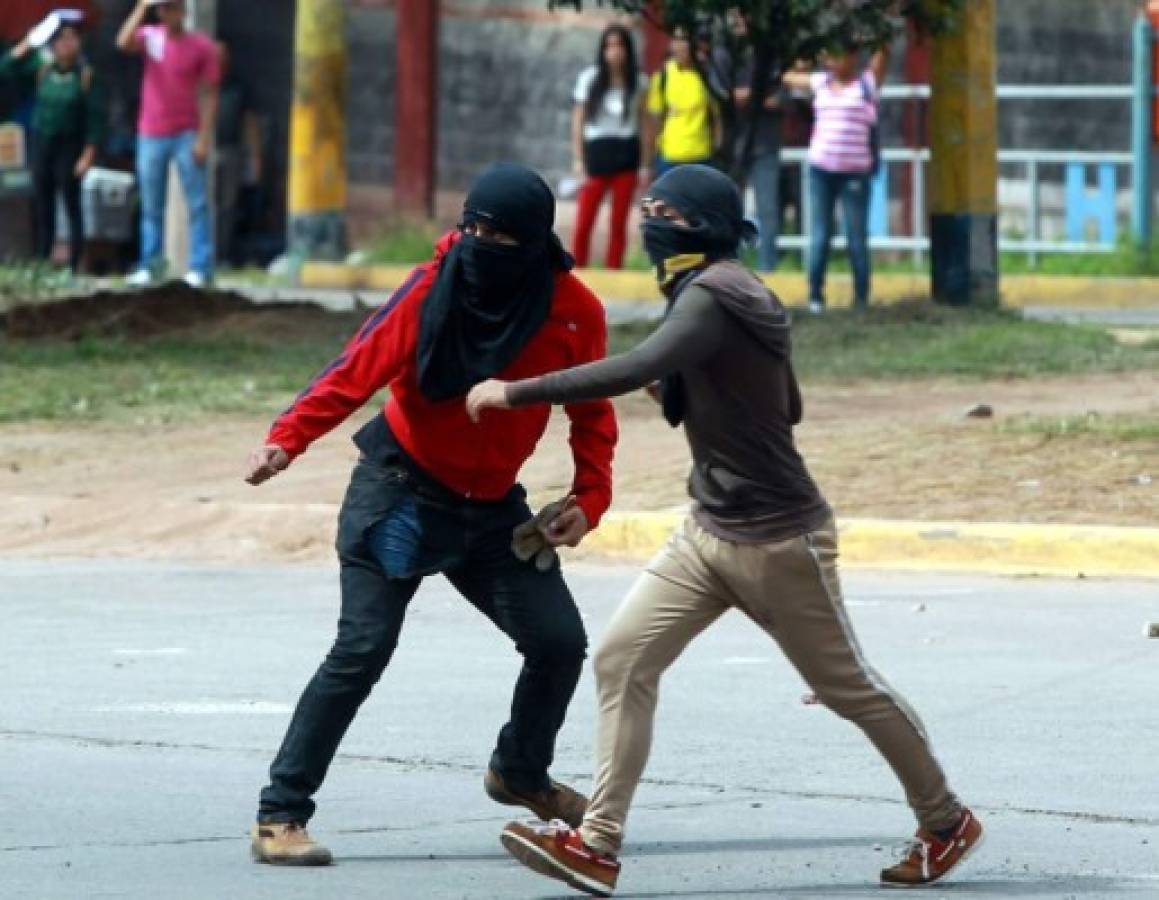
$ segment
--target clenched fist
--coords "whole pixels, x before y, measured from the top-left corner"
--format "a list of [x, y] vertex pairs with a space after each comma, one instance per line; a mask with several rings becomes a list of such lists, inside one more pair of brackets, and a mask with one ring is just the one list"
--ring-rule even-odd
[[290, 460], [287, 452], [277, 445], [265, 445], [253, 451], [249, 456], [247, 473], [245, 477], [246, 482], [255, 486], [263, 483], [288, 467]]

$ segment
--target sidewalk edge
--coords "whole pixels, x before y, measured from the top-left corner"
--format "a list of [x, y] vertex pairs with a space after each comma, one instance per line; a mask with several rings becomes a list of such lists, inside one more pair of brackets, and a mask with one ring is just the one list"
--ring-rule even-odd
[[[1159, 578], [1159, 528], [1064, 525], [1036, 525], [1001, 523], [927, 522], [863, 519], [846, 519], [839, 522], [841, 562], [846, 567], [899, 569], [921, 571], [961, 571], [982, 574]], [[642, 560], [657, 552], [685, 515], [683, 511], [611, 513], [583, 545], [588, 549]]]

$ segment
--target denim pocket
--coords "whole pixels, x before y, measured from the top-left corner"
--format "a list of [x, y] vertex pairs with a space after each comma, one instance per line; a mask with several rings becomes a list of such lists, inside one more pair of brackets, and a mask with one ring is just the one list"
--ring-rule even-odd
[[366, 531], [365, 539], [370, 552], [390, 578], [405, 579], [435, 574], [451, 567], [463, 554], [463, 538], [464, 524], [453, 510], [428, 503], [408, 488], [404, 488], [389, 510]]
[[445, 570], [463, 555], [463, 535], [465, 524], [459, 510], [426, 497], [417, 491], [411, 474], [401, 465], [376, 463], [363, 458], [355, 468], [343, 507], [339, 528], [339, 550], [354, 548], [359, 556], [373, 558], [389, 578], [406, 579], [434, 574]]
[[406, 472], [400, 467], [384, 467], [362, 460], [356, 464], [340, 510], [338, 526], [337, 549], [340, 555], [366, 555], [365, 538], [366, 532], [377, 522], [384, 518], [395, 505], [409, 493]]

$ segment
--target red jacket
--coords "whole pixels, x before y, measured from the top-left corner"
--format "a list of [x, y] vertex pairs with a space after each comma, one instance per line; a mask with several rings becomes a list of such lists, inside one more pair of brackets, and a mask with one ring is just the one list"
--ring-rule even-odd
[[[421, 393], [417, 381], [417, 348], [421, 307], [438, 273], [439, 261], [458, 237], [452, 233], [439, 241], [434, 260], [417, 267], [384, 306], [375, 311], [337, 359], [324, 370], [273, 425], [267, 438], [294, 458], [360, 408], [379, 388], [390, 388], [384, 413], [398, 442], [425, 472], [466, 498], [498, 500], [508, 492], [545, 431], [551, 407], [542, 404], [515, 410], [485, 412], [478, 426], [468, 418], [463, 397], [433, 404]], [[504, 380], [519, 380], [604, 358], [607, 334], [604, 309], [598, 298], [571, 273], [558, 274], [549, 319], [513, 363], [496, 376]], [[613, 407], [606, 400], [567, 405], [565, 409], [571, 421], [570, 442], [575, 463], [574, 494], [594, 529], [611, 503], [611, 466], [618, 433]]]

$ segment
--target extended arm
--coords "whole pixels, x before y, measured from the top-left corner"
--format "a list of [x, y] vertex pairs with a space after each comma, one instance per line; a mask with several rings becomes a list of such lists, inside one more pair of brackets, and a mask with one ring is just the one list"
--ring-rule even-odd
[[725, 332], [725, 312], [705, 289], [694, 286], [681, 293], [671, 313], [653, 334], [633, 350], [614, 357], [532, 379], [511, 383], [506, 387], [507, 399], [512, 407], [540, 403], [572, 403], [618, 396], [644, 387], [665, 376], [698, 364], [720, 348]]
[[424, 269], [417, 269], [389, 302], [374, 313], [341, 354], [300, 394], [291, 407], [276, 420], [267, 437], [267, 445], [275, 445], [284, 450], [290, 460], [304, 452], [311, 443], [329, 432], [362, 406], [375, 392], [389, 383], [400, 370], [408, 352], [414, 352], [415, 329], [407, 326], [408, 318], [398, 314], [398, 307], [412, 299], [411, 292], [421, 289]]
[[782, 83], [785, 88], [798, 92], [807, 93], [812, 94], [812, 82], [813, 74], [809, 69], [794, 67], [782, 75]]

